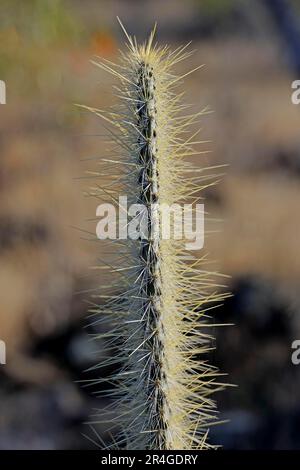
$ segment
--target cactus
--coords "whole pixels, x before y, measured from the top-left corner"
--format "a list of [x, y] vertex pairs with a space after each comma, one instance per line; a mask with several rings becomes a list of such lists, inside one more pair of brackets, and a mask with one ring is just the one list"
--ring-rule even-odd
[[199, 191], [211, 183], [205, 168], [194, 168], [189, 159], [196, 151], [195, 134], [185, 138], [185, 134], [202, 113], [183, 115], [182, 95], [176, 90], [183, 78], [173, 74], [174, 65], [190, 56], [186, 46], [171, 51], [168, 47], [160, 47], [154, 44], [154, 28], [146, 44], [138, 45], [135, 38], [129, 36], [120, 22], [127, 38], [127, 53], [122, 53], [122, 61], [118, 66], [104, 59], [96, 65], [116, 76], [120, 83], [117, 88], [118, 104], [115, 109], [107, 111], [85, 107], [110, 124], [110, 134], [119, 150], [119, 156], [106, 159], [100, 176], [109, 183], [102, 188], [94, 187], [90, 193], [97, 197], [106, 196], [114, 202], [122, 190], [128, 196], [129, 202], [143, 204], [147, 209], [145, 215], [150, 236], [146, 239], [111, 241], [119, 256], [114, 267], [108, 268], [116, 275], [111, 292], [104, 306], [96, 306], [90, 310], [96, 317], [95, 322], [101, 322], [111, 328], [101, 337], [106, 340], [109, 357], [97, 366], [112, 365], [118, 370], [107, 381], [114, 386], [106, 393], [112, 400], [103, 419], [103, 411], [91, 423], [105, 422], [108, 429], [114, 430], [114, 444], [117, 448], [136, 449], [208, 449], [214, 447], [208, 440], [208, 428], [217, 421], [217, 406], [210, 395], [224, 386], [217, 381], [218, 370], [207, 362], [207, 355], [212, 349], [212, 337], [209, 333], [209, 312], [224, 295], [219, 293], [212, 275], [203, 269], [204, 258], [196, 259], [185, 247], [187, 237], [179, 239], [164, 239], [161, 234], [161, 209], [164, 204], [183, 203], [195, 200]]

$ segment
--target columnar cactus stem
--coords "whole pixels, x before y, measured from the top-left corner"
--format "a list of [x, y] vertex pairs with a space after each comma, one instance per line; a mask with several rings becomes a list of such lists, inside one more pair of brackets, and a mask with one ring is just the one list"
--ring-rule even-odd
[[144, 346], [149, 351], [149, 374], [141, 384], [147, 391], [147, 397], [153, 396], [153, 400], [147, 400], [148, 414], [153, 416], [152, 425], [157, 431], [153, 437], [153, 448], [164, 449], [168, 448], [167, 429], [168, 429], [166, 403], [164, 388], [166, 379], [166, 361], [164, 348], [165, 340], [164, 326], [161, 297], [162, 289], [162, 283], [160, 267], [160, 232], [159, 209], [159, 176], [157, 160], [158, 152], [157, 124], [156, 117], [157, 113], [155, 93], [156, 89], [152, 66], [142, 59], [138, 73], [138, 85], [136, 94], [137, 108], [137, 118], [136, 127], [140, 130], [138, 163], [141, 167], [138, 183], [141, 187], [140, 201], [147, 208], [148, 228], [149, 238], [140, 242], [140, 260], [143, 271], [144, 281], [141, 285], [142, 304], [141, 311], [148, 312], [148, 320], [145, 324], [144, 336], [148, 338]]
[[[94, 311], [99, 316], [99, 309], [110, 317], [111, 331], [103, 336], [108, 339], [108, 351], [113, 357], [104, 364], [122, 364], [115, 376], [110, 378], [117, 386], [112, 393], [117, 396], [110, 408], [109, 422], [121, 428], [116, 445], [130, 449], [183, 449], [210, 448], [207, 438], [209, 426], [215, 422], [216, 406], [210, 395], [222, 385], [216, 382], [217, 370], [207, 363], [207, 354], [211, 347], [211, 336], [204, 331], [208, 326], [206, 312], [223, 296], [217, 293], [209, 274], [198, 267], [202, 260], [194, 258], [185, 248], [188, 235], [181, 239], [162, 237], [162, 205], [191, 201], [191, 197], [204, 187], [205, 169], [195, 169], [186, 159], [195, 154], [193, 136], [184, 140], [183, 135], [200, 114], [181, 116], [184, 106], [180, 104], [181, 95], [176, 94], [176, 86], [182, 77], [174, 76], [172, 70], [175, 64], [189, 56], [184, 46], [172, 52], [167, 47], [161, 48], [153, 45], [154, 30], [146, 44], [139, 46], [125, 31], [128, 41], [128, 53], [123, 55], [123, 63], [118, 66], [105, 61], [96, 64], [121, 80], [118, 92], [120, 102], [116, 111], [108, 112], [93, 108], [88, 108], [114, 126], [117, 132], [112, 131], [114, 141], [121, 149], [120, 156], [110, 160], [110, 167], [114, 167], [111, 177], [112, 183], [101, 192], [98, 186], [91, 192], [98, 197], [103, 193], [114, 201], [122, 186], [132, 203], [144, 204], [149, 236], [135, 240], [120, 240], [120, 260], [112, 270], [119, 276], [114, 286], [123, 293], [117, 296], [113, 293], [104, 308], [97, 307]], [[119, 187], [112, 189], [116, 181], [116, 166], [119, 174]]]

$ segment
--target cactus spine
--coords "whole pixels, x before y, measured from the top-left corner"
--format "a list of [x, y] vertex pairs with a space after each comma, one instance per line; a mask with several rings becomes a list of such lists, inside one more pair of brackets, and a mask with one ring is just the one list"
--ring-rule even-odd
[[119, 66], [104, 60], [95, 64], [119, 78], [117, 109], [110, 111], [88, 108], [113, 126], [113, 141], [119, 148], [119, 156], [110, 160], [108, 174], [104, 168], [99, 175], [111, 181], [106, 188], [93, 187], [91, 193], [97, 197], [106, 196], [114, 202], [121, 189], [125, 191], [131, 203], [143, 204], [147, 208], [145, 215], [150, 235], [148, 239], [118, 240], [119, 258], [112, 270], [116, 276], [114, 287], [122, 294], [117, 295], [113, 292], [104, 307], [97, 306], [92, 310], [99, 322], [106, 322], [108, 316], [111, 330], [104, 335], [111, 358], [105, 364], [121, 364], [114, 376], [108, 379], [115, 384], [110, 393], [114, 400], [108, 408], [106, 421], [119, 428], [116, 446], [129, 449], [206, 449], [212, 447], [207, 440], [209, 426], [215, 422], [216, 406], [210, 395], [222, 385], [217, 382], [218, 370], [207, 363], [207, 354], [211, 349], [211, 337], [207, 332], [207, 313], [222, 296], [218, 293], [210, 274], [203, 269], [202, 260], [194, 258], [185, 248], [186, 239], [164, 239], [161, 235], [161, 208], [163, 204], [186, 203], [207, 184], [206, 169], [195, 168], [187, 159], [196, 154], [194, 136], [184, 137], [186, 130], [201, 114], [182, 116], [183, 106], [176, 87], [183, 77], [173, 75], [173, 66], [190, 55], [185, 46], [172, 52], [168, 47], [161, 48], [153, 44], [154, 30], [145, 44], [140, 45], [124, 31], [128, 40], [128, 50]]

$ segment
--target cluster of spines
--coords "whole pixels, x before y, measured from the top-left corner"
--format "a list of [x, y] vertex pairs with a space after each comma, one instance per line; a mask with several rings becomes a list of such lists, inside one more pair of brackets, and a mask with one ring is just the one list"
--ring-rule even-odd
[[[206, 356], [211, 349], [212, 336], [205, 331], [210, 325], [207, 313], [222, 297], [211, 274], [203, 269], [203, 259], [197, 259], [185, 250], [186, 240], [164, 240], [161, 236], [161, 204], [185, 203], [194, 199], [211, 178], [204, 168], [194, 168], [187, 159], [196, 153], [194, 135], [184, 140], [183, 135], [200, 114], [181, 116], [185, 106], [180, 104], [181, 95], [175, 92], [181, 77], [174, 76], [172, 70], [175, 64], [189, 56], [185, 46], [172, 52], [166, 47], [160, 48], [153, 44], [154, 31], [145, 45], [139, 46], [125, 31], [128, 41], [128, 52], [123, 55], [123, 63], [118, 66], [107, 61], [97, 62], [98, 66], [116, 76], [121, 82], [117, 89], [120, 102], [115, 110], [106, 112], [95, 108], [88, 108], [115, 127], [110, 132], [113, 137], [113, 144], [119, 146], [119, 155], [116, 159], [105, 160], [109, 165], [109, 171], [103, 167], [98, 176], [109, 182], [107, 186], [91, 188], [90, 193], [100, 199], [105, 196], [115, 204], [118, 194], [127, 194], [130, 202], [145, 205], [149, 237], [136, 240], [119, 240], [114, 244], [118, 249], [119, 259], [110, 271], [116, 274], [115, 283], [108, 286], [114, 290], [104, 306], [96, 305], [91, 314], [96, 315], [95, 322], [109, 324], [111, 329], [102, 336], [112, 357], [98, 365], [99, 369], [105, 365], [119, 365], [118, 371], [106, 380], [114, 385], [109, 394], [113, 399], [107, 410], [105, 421], [109, 429], [120, 429], [114, 445], [131, 449], [204, 449], [212, 447], [207, 440], [209, 426], [216, 422], [216, 406], [210, 395], [224, 386], [217, 382], [218, 371], [207, 362]], [[103, 417], [93, 420], [93, 424], [103, 421]]]

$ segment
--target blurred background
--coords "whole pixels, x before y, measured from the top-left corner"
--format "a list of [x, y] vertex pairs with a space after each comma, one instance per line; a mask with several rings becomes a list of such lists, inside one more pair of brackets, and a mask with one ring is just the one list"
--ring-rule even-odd
[[[80, 179], [86, 169], [92, 169], [104, 150], [102, 122], [79, 112], [74, 102], [104, 108], [116, 102], [112, 87], [112, 78], [89, 63], [94, 54], [116, 61], [125, 40], [115, 17], [119, 15], [130, 33], [143, 40], [157, 20], [158, 26], [157, 39], [174, 47], [192, 40], [193, 57], [178, 67], [178, 74], [201, 64], [206, 66], [185, 80], [186, 98], [196, 112], [208, 105], [213, 111], [201, 122], [203, 139], [213, 141], [197, 162], [198, 166], [227, 164], [220, 183], [205, 192], [207, 210], [215, 221], [205, 241], [205, 248], [213, 262], [212, 268], [228, 275], [226, 282], [234, 296], [215, 312], [217, 322], [232, 322], [237, 326], [216, 329], [216, 351], [212, 359], [237, 387], [220, 393], [217, 399], [221, 418], [230, 422], [211, 429], [211, 440], [229, 449], [300, 449], [299, 367], [291, 363], [291, 342], [300, 338], [300, 260], [298, 244], [300, 233], [300, 107], [291, 103], [291, 82], [300, 78], [300, 1], [286, 0], [139, 0], [0, 0], [0, 79], [7, 83], [7, 105], [0, 105], [0, 338], [7, 343], [7, 365], [0, 365], [0, 449], [80, 449], [95, 448], [82, 434], [89, 434], [85, 422], [92, 410], [105, 404], [97, 395], [97, 387], [83, 385], [80, 381], [108, 374], [109, 370], [83, 372], [101, 359], [101, 344], [91, 341], [86, 326], [89, 295], [102, 284], [101, 277], [89, 269], [101, 257], [101, 243], [90, 243], [80, 229], [94, 231], [96, 201], [83, 197], [87, 182]], [[97, 431], [105, 437], [105, 426]]]

